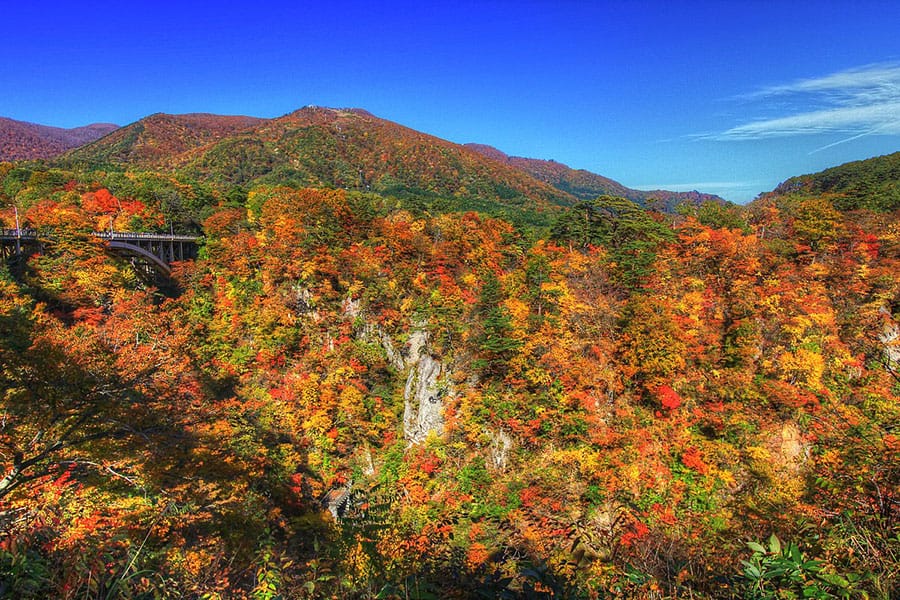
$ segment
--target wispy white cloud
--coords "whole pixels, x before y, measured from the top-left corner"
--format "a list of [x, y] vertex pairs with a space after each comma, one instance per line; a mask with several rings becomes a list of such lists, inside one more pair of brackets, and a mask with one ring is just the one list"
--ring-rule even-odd
[[900, 83], [900, 64], [894, 63], [880, 63], [847, 70], [816, 78], [802, 79], [789, 84], [769, 86], [747, 96], [750, 98], [771, 96], [780, 94], [809, 93], [817, 93], [824, 92], [851, 96], [874, 94], [881, 97], [896, 97], [898, 83]]
[[757, 139], [795, 135], [826, 133], [877, 133], [896, 134], [900, 133], [900, 97], [897, 101], [874, 104], [866, 106], [850, 106], [806, 112], [782, 117], [753, 122], [734, 127], [716, 136], [721, 139]]
[[742, 140], [756, 140], [803, 135], [826, 134], [845, 134], [848, 138], [817, 148], [814, 152], [869, 135], [900, 135], [900, 63], [882, 63], [839, 72], [816, 78], [805, 79], [782, 85], [771, 86], [747, 95], [744, 99], [763, 108], [769, 108], [776, 101], [785, 108], [787, 114], [747, 122], [721, 132], [696, 135], [697, 138], [723, 141]]

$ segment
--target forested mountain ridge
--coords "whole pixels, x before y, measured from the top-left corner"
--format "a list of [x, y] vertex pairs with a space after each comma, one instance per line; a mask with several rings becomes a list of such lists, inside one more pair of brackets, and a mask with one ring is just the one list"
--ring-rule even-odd
[[638, 192], [610, 179], [582, 170], [574, 170], [561, 163], [555, 161], [525, 158], [510, 156], [496, 148], [482, 144], [470, 143], [466, 146], [486, 156], [498, 161], [507, 163], [531, 174], [538, 179], [565, 191], [582, 200], [593, 199], [600, 195], [613, 195], [627, 198], [634, 201], [642, 201], [642, 196]]
[[774, 191], [774, 195], [787, 195], [791, 194], [814, 195], [829, 194], [833, 196], [836, 207], [843, 210], [866, 209], [891, 211], [900, 208], [900, 152], [848, 163], [824, 170], [818, 173], [799, 176], [791, 178], [779, 185]]
[[[498, 197], [496, 179], [533, 186], [534, 202], [562, 193], [462, 147], [443, 145], [357, 111], [306, 110], [222, 135], [199, 136], [172, 153], [98, 151], [101, 162], [0, 163], [0, 220], [35, 228], [45, 241], [44, 253], [3, 262], [0, 279], [0, 597], [365, 598], [894, 598], [900, 593], [900, 278], [900, 214], [879, 206], [839, 211], [835, 194], [768, 195], [745, 207], [709, 202], [685, 205], [674, 215], [646, 209], [625, 198], [605, 195], [554, 209], [539, 227], [422, 200], [472, 186], [471, 202], [487, 207], [526, 196]], [[112, 223], [118, 229], [163, 231], [185, 223], [203, 225], [199, 259], [174, 266], [176, 294], [162, 295], [89, 233]], [[395, 171], [379, 152], [410, 158], [408, 171]], [[384, 184], [385, 173], [401, 181], [402, 189]]]
[[218, 185], [247, 187], [261, 183], [334, 187], [387, 194], [453, 199], [480, 210], [489, 202], [519, 210], [553, 211], [555, 206], [564, 206], [605, 194], [621, 196], [670, 212], [678, 202], [722, 201], [717, 197], [698, 193], [646, 192], [630, 189], [604, 177], [584, 171], [575, 171], [552, 161], [514, 158], [480, 145], [461, 146], [379, 118], [363, 110], [306, 107], [274, 120], [206, 115], [152, 115], [126, 127], [106, 139], [71, 152], [58, 161], [63, 166], [124, 169], [143, 168], [177, 173]]
[[519, 206], [524, 204], [545, 210], [574, 202], [575, 198], [508, 166], [496, 164], [460, 146], [378, 118], [362, 110], [307, 107], [279, 118], [238, 123], [246, 126], [230, 130], [220, 127], [213, 129], [180, 116], [154, 115], [122, 129], [114, 136], [72, 152], [60, 160], [61, 165], [107, 166], [120, 169], [141, 168], [177, 173], [216, 185], [249, 187], [263, 183], [335, 187], [391, 194], [412, 194], [428, 197], [475, 199]]
[[[190, 159], [185, 169], [204, 177], [223, 177], [231, 183], [242, 184], [258, 177], [260, 181], [273, 184], [290, 183], [297, 185], [329, 186], [388, 194], [412, 193], [426, 195], [488, 199], [515, 204], [529, 202], [547, 205], [572, 204], [573, 198], [514, 169], [488, 161], [458, 145], [376, 117], [365, 111], [356, 109], [341, 110], [316, 107], [306, 107], [283, 117], [268, 121], [256, 129], [250, 138], [227, 140]], [[267, 164], [257, 173], [247, 174], [245, 165], [256, 166], [252, 158], [257, 149]], [[231, 168], [230, 173], [223, 173], [223, 162]]]
[[104, 136], [117, 128], [115, 124], [97, 123], [81, 127], [67, 129], [47, 126], [0, 117], [0, 161], [8, 161], [52, 158], [70, 149], [78, 147]]
[[685, 202], [696, 204], [707, 202], [725, 202], [722, 198], [714, 195], [697, 192], [674, 192], [663, 190], [646, 191], [629, 188], [613, 180], [582, 169], [576, 170], [556, 161], [510, 156], [495, 148], [483, 144], [471, 143], [466, 146], [495, 160], [508, 163], [561, 190], [573, 195], [581, 200], [589, 200], [602, 195], [612, 195], [626, 198], [644, 206], [650, 206], [670, 213], [678, 204]]
[[162, 167], [174, 157], [187, 151], [246, 130], [263, 121], [257, 118], [242, 116], [224, 116], [200, 113], [179, 115], [156, 113], [119, 129], [104, 139], [80, 147], [59, 158], [58, 162], [65, 165], [74, 165], [96, 167], [120, 166], [143, 167]]

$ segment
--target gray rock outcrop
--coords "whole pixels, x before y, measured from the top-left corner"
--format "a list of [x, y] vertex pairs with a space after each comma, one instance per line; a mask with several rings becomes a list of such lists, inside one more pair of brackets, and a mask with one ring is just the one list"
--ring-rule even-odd
[[398, 350], [391, 337], [379, 325], [370, 323], [363, 318], [364, 314], [359, 300], [348, 298], [344, 301], [343, 311], [346, 316], [362, 321], [356, 325], [356, 334], [359, 339], [380, 344], [388, 361], [399, 373], [405, 373], [403, 428], [404, 438], [411, 445], [423, 442], [431, 432], [441, 436], [444, 431], [444, 410], [445, 400], [454, 395], [451, 378], [451, 370], [440, 358], [433, 355], [429, 344], [428, 333], [423, 322], [413, 323], [411, 332], [404, 346]]
[[404, 390], [404, 438], [411, 444], [422, 443], [431, 432], [442, 436], [444, 429], [444, 400], [452, 394], [450, 382], [450, 369], [430, 353], [427, 341], [427, 332], [419, 328], [413, 331], [409, 338], [404, 356], [405, 367], [409, 370]]

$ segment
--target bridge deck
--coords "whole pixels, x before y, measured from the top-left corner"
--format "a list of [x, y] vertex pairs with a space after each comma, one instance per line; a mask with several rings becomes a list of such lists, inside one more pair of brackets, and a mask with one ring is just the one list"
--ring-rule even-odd
[[197, 242], [200, 237], [181, 234], [166, 234], [135, 232], [93, 232], [92, 235], [101, 239], [127, 241], [140, 241], [149, 242], [153, 241], [168, 242]]
[[[173, 262], [196, 259], [197, 255], [199, 237], [181, 234], [169, 234], [138, 232], [100, 231], [89, 234], [93, 237], [106, 242], [108, 250], [127, 257], [131, 260], [133, 265], [141, 270], [169, 276]], [[53, 244], [53, 234], [42, 236], [35, 229], [0, 229], [0, 252], [6, 259], [34, 253], [43, 253], [45, 242]]]
[[[182, 234], [168, 234], [139, 232], [95, 231], [90, 234], [95, 237], [108, 240], [135, 241], [192, 242], [196, 242], [200, 239], [199, 236], [194, 236]], [[5, 241], [13, 241], [17, 239], [28, 241], [39, 240], [39, 235], [37, 230], [28, 228], [14, 229], [2, 228], [0, 231], [0, 240]], [[52, 240], [52, 235], [47, 237]]]

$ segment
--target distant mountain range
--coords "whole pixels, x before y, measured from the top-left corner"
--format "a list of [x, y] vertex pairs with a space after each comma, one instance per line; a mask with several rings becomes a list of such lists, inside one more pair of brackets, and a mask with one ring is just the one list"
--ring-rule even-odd
[[70, 149], [78, 147], [98, 139], [117, 129], [117, 125], [105, 123], [97, 123], [78, 128], [68, 129], [46, 126], [0, 117], [0, 161], [8, 161], [52, 158]]
[[723, 202], [719, 196], [694, 191], [686, 192], [675, 192], [663, 190], [646, 191], [629, 188], [616, 181], [585, 170], [576, 170], [556, 161], [509, 156], [496, 148], [486, 145], [471, 143], [466, 146], [488, 157], [514, 166], [530, 174], [534, 177], [572, 195], [581, 200], [589, 200], [601, 195], [612, 195], [626, 198], [639, 204], [662, 210], [670, 210], [676, 205], [682, 202], [701, 203], [705, 201]]
[[[492, 147], [476, 144], [459, 145], [379, 118], [363, 110], [307, 107], [276, 119], [204, 114], [171, 115], [156, 113], [119, 129], [112, 125], [94, 125], [70, 131], [17, 122], [0, 131], [31, 132], [30, 142], [18, 142], [15, 147], [33, 147], [31, 153], [9, 153], [8, 161], [20, 158], [53, 158], [61, 166], [115, 170], [138, 169], [176, 172], [215, 184], [249, 187], [258, 183], [335, 187], [372, 191], [388, 195], [467, 199], [530, 210], [569, 205], [604, 194], [622, 196], [646, 206], [668, 211], [681, 202], [724, 201], [717, 196], [697, 192], [639, 191], [589, 171], [575, 170], [554, 161], [511, 157]], [[58, 141], [65, 132], [65, 144]], [[15, 138], [26, 140], [21, 132]]]

